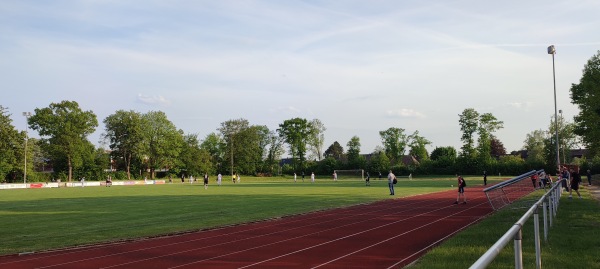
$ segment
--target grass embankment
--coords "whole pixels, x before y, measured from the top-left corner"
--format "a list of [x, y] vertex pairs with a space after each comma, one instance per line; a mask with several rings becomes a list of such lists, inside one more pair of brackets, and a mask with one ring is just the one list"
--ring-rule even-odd
[[[592, 198], [588, 190], [584, 188], [580, 191], [585, 199], [574, 198], [571, 200], [567, 199], [568, 195], [562, 195], [557, 215], [549, 232], [548, 242], [544, 242], [542, 229], [541, 239], [542, 255], [542, 267], [559, 269], [570, 268], [600, 268], [600, 215], [600, 203]], [[455, 268], [468, 268], [491, 246], [524, 214], [527, 209], [507, 209], [502, 210], [455, 236], [434, 249], [409, 268], [413, 269], [434, 268], [450, 269]], [[533, 234], [533, 216], [527, 222], [523, 230], [523, 264], [525, 268], [535, 268], [535, 248]], [[511, 241], [488, 268], [515, 268], [513, 243]], [[540, 212], [540, 226], [543, 230], [543, 216]], [[533, 195], [540, 195], [538, 192]]]
[[[329, 179], [317, 179], [317, 183], [311, 184], [308, 176], [304, 182], [293, 183], [291, 178], [257, 178], [244, 176], [241, 183], [233, 184], [225, 176], [221, 187], [216, 185], [213, 177], [207, 191], [198, 182], [191, 186], [189, 182], [160, 185], [39, 189], [0, 190], [0, 255], [32, 251], [36, 251], [80, 245], [198, 230], [262, 220], [277, 217], [388, 199], [387, 180], [372, 179], [370, 187], [365, 187], [363, 182], [340, 180], [334, 183]], [[396, 197], [420, 194], [450, 189], [455, 180], [452, 176], [433, 180], [401, 180], [396, 187]]]

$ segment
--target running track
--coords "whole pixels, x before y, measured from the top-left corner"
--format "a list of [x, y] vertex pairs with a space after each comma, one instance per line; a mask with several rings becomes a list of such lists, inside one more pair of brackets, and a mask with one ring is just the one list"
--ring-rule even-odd
[[456, 190], [382, 201], [374, 203], [277, 219], [174, 236], [37, 253], [29, 255], [19, 255], [0, 256], [0, 268], [62, 268], [206, 268], [400, 268], [414, 261], [428, 250], [467, 226], [476, 222], [493, 211], [482, 191], [482, 186], [466, 188], [468, 203], [456, 205], [452, 204], [456, 197]]

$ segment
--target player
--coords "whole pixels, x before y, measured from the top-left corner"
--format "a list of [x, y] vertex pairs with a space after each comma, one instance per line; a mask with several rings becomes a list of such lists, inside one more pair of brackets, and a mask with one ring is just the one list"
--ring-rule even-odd
[[456, 202], [455, 200], [454, 204], [458, 204], [459, 203], [459, 199], [461, 195], [463, 196], [463, 200], [462, 204], [466, 204], [467, 203], [467, 199], [464, 193], [464, 189], [466, 186], [466, 182], [462, 176], [458, 175], [457, 177], [458, 183], [458, 192]]
[[222, 175], [220, 172], [217, 177], [217, 182], [218, 186], [220, 186], [222, 181]]
[[235, 171], [232, 175], [232, 181], [235, 185], [236, 181], [236, 175]]
[[370, 186], [370, 176], [368, 171], [367, 174], [365, 181], [366, 186]]
[[203, 178], [203, 180], [205, 191], [208, 188], [209, 178], [208, 174], [206, 172]]
[[297, 180], [297, 176], [295, 172], [294, 173], [294, 181], [296, 184]]
[[336, 181], [337, 181], [337, 175], [336, 171], [334, 171], [333, 176], [333, 180]]
[[82, 177], [80, 181], [81, 183], [81, 187], [84, 187], [85, 185], [85, 177]]
[[573, 169], [572, 167], [570, 170], [571, 178], [569, 194], [569, 199], [572, 199], [572, 192], [574, 189], [580, 199], [582, 199], [582, 197], [578, 190], [578, 187], [581, 182], [582, 182], [581, 177], [581, 176], [579, 173], [579, 169], [577, 168]]
[[112, 186], [112, 180], [110, 176], [108, 176], [106, 180], [106, 185], [104, 186], [108, 187]]
[[388, 184], [390, 192], [390, 195], [395, 195], [394, 190], [394, 181], [396, 178], [396, 177], [392, 172], [392, 170], [390, 170], [388, 176]]
[[314, 183], [315, 181], [315, 175], [313, 171], [311, 174], [311, 183]]

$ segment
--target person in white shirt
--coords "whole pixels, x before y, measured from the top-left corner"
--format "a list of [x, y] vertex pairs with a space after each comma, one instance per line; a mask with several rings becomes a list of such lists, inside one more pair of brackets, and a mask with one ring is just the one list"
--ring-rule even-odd
[[392, 170], [390, 170], [388, 176], [388, 184], [390, 192], [390, 195], [395, 195], [394, 190], [394, 182], [393, 182], [396, 177], [393, 173]]
[[337, 174], [334, 170], [333, 176], [333, 180], [336, 181], [337, 181]]
[[221, 185], [222, 177], [221, 173], [219, 173], [217, 177], [217, 183], [219, 187]]
[[311, 183], [314, 183], [315, 181], [315, 175], [313, 171], [311, 174]]
[[297, 180], [297, 176], [295, 172], [294, 174], [294, 182], [298, 181]]

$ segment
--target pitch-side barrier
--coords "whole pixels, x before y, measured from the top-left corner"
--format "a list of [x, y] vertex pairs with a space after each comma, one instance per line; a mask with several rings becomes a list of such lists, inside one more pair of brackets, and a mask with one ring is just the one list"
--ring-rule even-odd
[[487, 267], [499, 254], [503, 248], [507, 246], [510, 241], [514, 242], [515, 269], [523, 269], [522, 252], [522, 229], [527, 220], [532, 216], [534, 221], [534, 237], [536, 256], [536, 268], [541, 268], [541, 251], [540, 236], [539, 213], [539, 209], [542, 208], [543, 214], [544, 242], [547, 242], [549, 228], [553, 225], [553, 220], [556, 216], [561, 194], [561, 183], [563, 179], [556, 181], [550, 189], [535, 203], [531, 207], [494, 245], [492, 245], [469, 269], [482, 269]]

